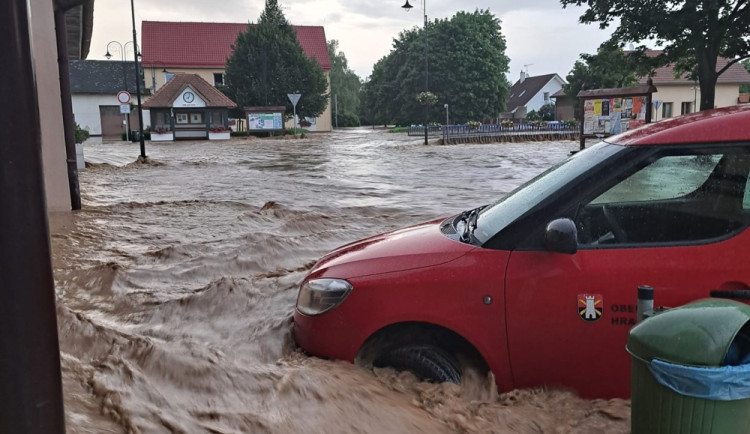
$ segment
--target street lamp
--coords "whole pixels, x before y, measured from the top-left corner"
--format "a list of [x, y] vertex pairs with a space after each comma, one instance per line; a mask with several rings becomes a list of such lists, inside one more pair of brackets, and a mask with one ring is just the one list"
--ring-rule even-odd
[[157, 64], [160, 64], [162, 67], [161, 73], [165, 75], [170, 72], [166, 69], [166, 64], [163, 62], [159, 61], [155, 61], [155, 62], [151, 64], [152, 73], [151, 82], [152, 80], [151, 92], [152, 96], [156, 91], [156, 70]]
[[[110, 41], [106, 47], [106, 52], [105, 56], [108, 60], [113, 57], [110, 51], [110, 45], [115, 44], [113, 48], [113, 52], [121, 54], [121, 60], [124, 61], [126, 60], [126, 56], [127, 48], [129, 44], [133, 47], [133, 42], [131, 41], [126, 42], [124, 45], [117, 41]], [[135, 50], [133, 50], [135, 58]], [[114, 50], [116, 48], [118, 49]]]
[[135, 56], [134, 63], [135, 67], [137, 100], [138, 106], [139, 128], [140, 154], [140, 158], [144, 160], [146, 159], [144, 135], [143, 130], [143, 117], [141, 104], [140, 81], [140, 77], [138, 61], [138, 51], [136, 30], [134, 10], [134, 1], [131, 0], [131, 13], [132, 21], [133, 43]]
[[[109, 61], [113, 56], [110, 51], [110, 46], [112, 46], [112, 51], [120, 54], [122, 63], [121, 62], [122, 76], [122, 90], [127, 91], [126, 74], [125, 63], [128, 44], [133, 48], [133, 42], [129, 41], [123, 44], [117, 41], [110, 41], [106, 47], [106, 52], [105, 56]], [[126, 130], [126, 140], [131, 140], [130, 131], [129, 115], [124, 115]], [[133, 57], [137, 59], [134, 48], [133, 50]]]
[[[425, 71], [425, 78], [424, 91], [429, 92], [428, 65], [428, 45], [427, 28], [428, 20], [426, 10], [426, 0], [422, 0], [422, 6], [424, 14], [424, 49]], [[428, 145], [428, 114], [429, 104], [425, 104], [424, 139], [424, 144]], [[402, 8], [408, 12], [414, 7], [409, 2], [409, 0], [406, 1]]]

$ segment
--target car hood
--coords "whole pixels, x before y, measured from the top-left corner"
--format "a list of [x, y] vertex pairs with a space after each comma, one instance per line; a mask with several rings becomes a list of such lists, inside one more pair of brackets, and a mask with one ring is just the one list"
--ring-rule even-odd
[[441, 264], [454, 260], [477, 247], [452, 240], [442, 234], [439, 227], [441, 219], [374, 236], [342, 246], [322, 257], [311, 271], [310, 276], [319, 277], [332, 277], [345, 279], [427, 267]]

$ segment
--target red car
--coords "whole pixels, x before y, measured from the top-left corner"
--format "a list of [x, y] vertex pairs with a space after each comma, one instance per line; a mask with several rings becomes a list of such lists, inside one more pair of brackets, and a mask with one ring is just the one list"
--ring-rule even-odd
[[453, 216], [361, 240], [344, 246], [321, 258], [302, 283], [294, 316], [294, 336], [299, 346], [311, 355], [408, 370], [427, 380], [459, 382], [466, 362], [493, 371], [501, 390], [546, 385], [572, 388], [585, 397], [629, 397], [629, 356], [624, 349], [629, 329], [635, 324], [637, 286], [648, 285], [655, 288], [655, 306], [675, 306], [706, 297], [746, 298], [750, 284], [750, 204], [748, 177], [750, 170], [750, 106], [736, 106], [662, 121], [607, 139], [580, 152], [493, 203]]

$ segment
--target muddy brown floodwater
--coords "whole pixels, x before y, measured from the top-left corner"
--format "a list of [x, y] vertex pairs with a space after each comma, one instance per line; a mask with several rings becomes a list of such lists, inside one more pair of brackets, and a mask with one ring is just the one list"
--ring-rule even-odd
[[[422, 146], [420, 139], [364, 128], [317, 135], [301, 140], [249, 140], [147, 144], [148, 164], [93, 164], [79, 174], [84, 209], [67, 218], [52, 216], [52, 235], [67, 431], [80, 433], [629, 433], [630, 402], [621, 400], [585, 400], [566, 390], [522, 390], [500, 395], [490, 378], [470, 378], [462, 385], [421, 383], [409, 374], [308, 357], [295, 348], [291, 334], [293, 310], [299, 284], [316, 259], [334, 247], [370, 235], [487, 204], [568, 155], [576, 142], [443, 146]], [[133, 162], [140, 152], [136, 143], [88, 144], [84, 151], [90, 161]]]

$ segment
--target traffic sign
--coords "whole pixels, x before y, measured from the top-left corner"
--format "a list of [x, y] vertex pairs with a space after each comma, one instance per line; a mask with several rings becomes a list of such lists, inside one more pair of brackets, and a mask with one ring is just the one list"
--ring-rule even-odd
[[120, 113], [123, 114], [129, 114], [131, 113], [130, 106], [129, 104], [121, 104], [120, 107]]
[[117, 93], [117, 98], [121, 105], [122, 104], [127, 104], [131, 101], [131, 96], [129, 92], [125, 91], [121, 91]]
[[287, 95], [295, 108], [301, 96], [301, 94], [289, 94]]

